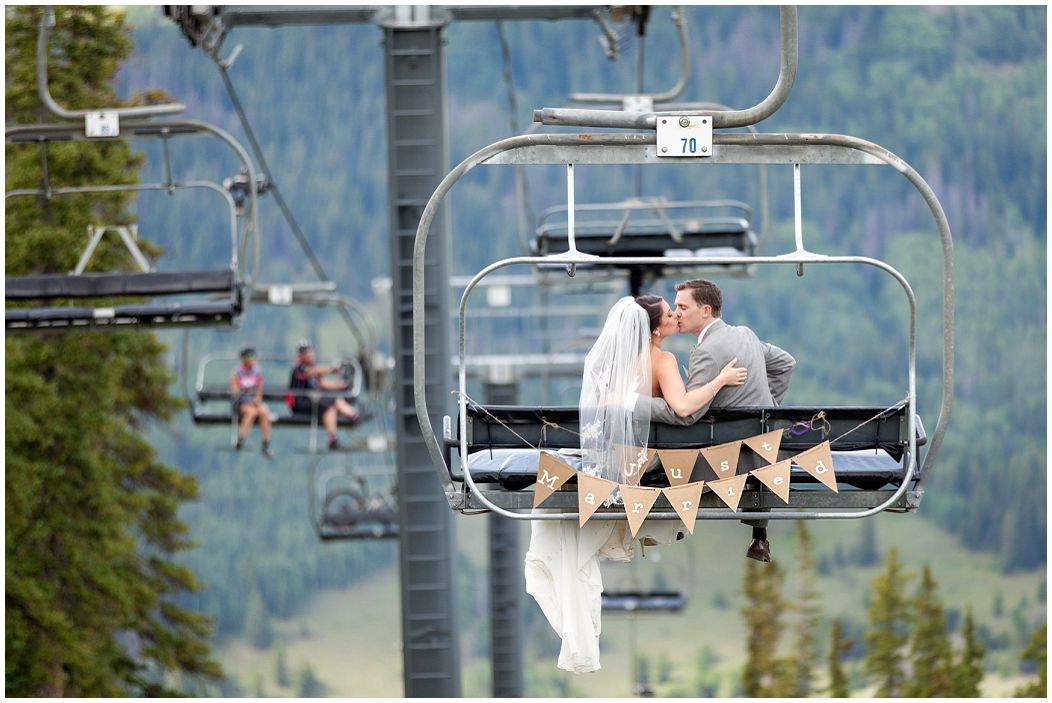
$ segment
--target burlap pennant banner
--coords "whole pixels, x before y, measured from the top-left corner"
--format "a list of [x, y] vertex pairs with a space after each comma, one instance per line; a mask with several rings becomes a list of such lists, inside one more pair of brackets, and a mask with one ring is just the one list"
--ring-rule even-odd
[[624, 483], [628, 485], [638, 485], [641, 477], [652, 459], [652, 454], [645, 448], [639, 446], [625, 445], [615, 445], [615, 461], [624, 467], [623, 471]]
[[748, 478], [748, 474], [744, 474], [724, 479], [708, 482], [707, 485], [732, 511], [736, 512], [739, 504], [744, 486]]
[[656, 450], [669, 481], [672, 486], [679, 486], [687, 483], [690, 479], [698, 454], [698, 449], [681, 449], [677, 450], [664, 449]]
[[538, 464], [537, 481], [534, 493], [533, 508], [537, 507], [548, 498], [561, 486], [576, 473], [575, 469], [551, 453], [542, 451], [539, 456]]
[[618, 486], [617, 483], [581, 472], [578, 476], [578, 499], [579, 525], [583, 526], [587, 521]]
[[630, 486], [621, 485], [621, 492], [625, 509], [632, 536], [635, 537], [638, 531], [657, 499], [661, 494], [661, 488]]
[[793, 457], [793, 460], [832, 491], [839, 493], [832, 458], [830, 441], [826, 441]]
[[774, 464], [778, 461], [777, 457], [781, 439], [784, 431], [780, 429], [743, 440], [744, 444], [763, 458], [770, 464]]
[[790, 476], [791, 460], [787, 459], [763, 468], [749, 472], [773, 492], [785, 503], [789, 504]]
[[705, 484], [704, 480], [679, 486], [675, 486], [661, 489], [667, 499], [678, 515], [689, 533], [692, 535], [700, 502], [700, 495]]
[[700, 449], [702, 455], [718, 476], [722, 479], [735, 475], [742, 442], [742, 440]]

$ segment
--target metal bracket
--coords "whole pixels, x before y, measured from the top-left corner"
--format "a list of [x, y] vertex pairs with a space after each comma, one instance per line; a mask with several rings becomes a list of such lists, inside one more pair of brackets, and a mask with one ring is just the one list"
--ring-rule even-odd
[[87, 229], [89, 237], [89, 242], [86, 248], [71, 275], [81, 275], [103, 236], [106, 232], [113, 231], [118, 233], [130, 253], [143, 272], [149, 273], [153, 270], [148, 261], [141, 251], [136, 243], [138, 236], [137, 225], [133, 224], [129, 227], [123, 226], [104, 226], [96, 227], [92, 225], [88, 225]]
[[[77, 119], [83, 117], [87, 119], [86, 130], [92, 127], [90, 118], [102, 115], [111, 115], [104, 122], [108, 125], [112, 119], [115, 130], [118, 115], [130, 117], [149, 117], [177, 113], [185, 111], [185, 104], [177, 103], [133, 107], [86, 110], [70, 110], [58, 104], [50, 94], [47, 75], [48, 39], [50, 28], [56, 25], [53, 8], [46, 7], [42, 15], [39, 27], [37, 46], [37, 77], [38, 93], [44, 106], [56, 116], [67, 119]], [[88, 137], [114, 137], [118, 134], [93, 134], [87, 132]]]

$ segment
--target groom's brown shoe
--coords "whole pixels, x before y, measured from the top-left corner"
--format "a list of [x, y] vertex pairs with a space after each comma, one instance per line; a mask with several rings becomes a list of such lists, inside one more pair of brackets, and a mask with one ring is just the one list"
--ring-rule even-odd
[[771, 562], [770, 547], [768, 540], [753, 539], [746, 553], [747, 558], [763, 562]]

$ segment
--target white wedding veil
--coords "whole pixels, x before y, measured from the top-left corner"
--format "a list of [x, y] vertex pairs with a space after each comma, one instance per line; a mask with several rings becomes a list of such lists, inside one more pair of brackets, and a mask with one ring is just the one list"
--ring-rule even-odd
[[645, 450], [649, 433], [650, 405], [647, 401], [651, 393], [650, 334], [649, 314], [632, 297], [627, 296], [618, 300], [609, 312], [602, 331], [585, 359], [579, 407], [583, 471], [615, 482], [636, 485], [646, 462]]

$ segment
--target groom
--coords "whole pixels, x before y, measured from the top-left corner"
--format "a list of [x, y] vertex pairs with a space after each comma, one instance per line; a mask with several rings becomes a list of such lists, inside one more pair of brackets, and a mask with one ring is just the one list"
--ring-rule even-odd
[[[707, 280], [696, 279], [677, 284], [675, 303], [679, 332], [697, 336], [698, 342], [690, 354], [686, 389], [691, 390], [711, 381], [729, 361], [737, 357], [736, 366], [744, 366], [750, 371], [744, 384], [737, 386], [724, 386], [709, 403], [689, 417], [679, 417], [662, 398], [651, 398], [651, 420], [672, 424], [687, 425], [694, 424], [712, 407], [756, 406], [773, 407], [779, 405], [788, 388], [795, 361], [791, 355], [776, 346], [762, 342], [749, 327], [729, 325], [722, 320], [722, 293], [717, 285]], [[759, 561], [770, 562], [770, 547], [767, 537], [767, 520], [741, 521], [752, 526], [752, 541], [745, 556]]]

